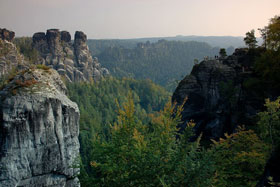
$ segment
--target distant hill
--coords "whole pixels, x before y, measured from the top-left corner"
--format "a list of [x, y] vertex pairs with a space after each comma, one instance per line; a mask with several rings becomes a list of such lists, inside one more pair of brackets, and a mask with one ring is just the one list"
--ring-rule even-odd
[[[107, 68], [114, 77], [129, 77], [137, 79], [149, 79], [171, 91], [176, 87], [177, 83], [184, 75], [189, 73], [194, 64], [194, 59], [201, 60], [206, 56], [213, 57], [219, 53], [219, 48], [210, 46], [209, 44], [203, 42], [187, 41], [189, 42], [160, 40], [154, 43], [150, 42], [142, 43], [138, 43], [136, 47], [132, 48], [127, 48], [115, 45], [108, 47], [103, 51], [97, 55], [96, 55], [103, 66]], [[94, 51], [94, 48], [89, 50]]]
[[212, 47], [227, 48], [232, 47], [234, 48], [243, 47], [244, 45], [243, 37], [223, 36], [185, 36], [177, 35], [179, 36], [171, 37], [158, 37], [146, 38], [124, 39], [88, 39], [88, 45], [91, 50], [93, 55], [96, 56], [107, 48], [110, 47], [118, 47], [122, 46], [122, 47], [131, 49], [137, 46], [137, 43], [144, 43], [148, 41], [152, 43], [158, 42], [159, 40], [176, 41], [190, 41], [205, 42], [212, 46]]

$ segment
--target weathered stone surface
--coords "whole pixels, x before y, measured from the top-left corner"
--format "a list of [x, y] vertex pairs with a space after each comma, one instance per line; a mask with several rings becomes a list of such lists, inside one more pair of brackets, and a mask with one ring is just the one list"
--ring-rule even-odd
[[76, 31], [75, 34], [75, 40], [76, 44], [77, 42], [84, 43], [87, 41], [87, 36], [81, 31]]
[[0, 39], [9, 41], [10, 42], [14, 39], [15, 33], [12, 31], [10, 31], [4, 28], [5, 29], [1, 29], [0, 27]]
[[60, 54], [61, 54], [63, 50], [61, 44], [60, 33], [58, 29], [50, 29], [48, 30], [47, 31], [46, 36], [49, 49], [52, 55], [53, 54], [56, 58], [56, 56], [60, 56]]
[[182, 113], [182, 129], [185, 128], [187, 122], [193, 119], [196, 124], [195, 129], [197, 134], [203, 133], [204, 138], [209, 139], [222, 137], [225, 132], [232, 133], [238, 124], [239, 125], [244, 124], [261, 109], [263, 102], [257, 101], [254, 95], [251, 94], [244, 90], [242, 85], [243, 81], [252, 75], [249, 65], [245, 59], [248, 51], [240, 49], [237, 49], [235, 54], [224, 59], [214, 60], [206, 60], [194, 66], [191, 74], [187, 76], [180, 82], [173, 95], [172, 100], [181, 106], [186, 98], [188, 98], [184, 106], [184, 109]]
[[66, 88], [57, 72], [51, 69], [49, 70], [31, 69], [18, 74], [0, 93], [0, 130], [0, 186], [10, 187], [19, 186], [27, 187], [48, 186], [62, 186], [71, 187], [80, 186], [77, 176], [79, 169], [73, 167], [74, 162], [79, 154], [79, 143], [78, 139], [79, 129], [79, 110], [76, 104], [69, 100], [66, 95]]
[[[27, 64], [28, 63], [24, 61], [24, 57], [18, 51], [16, 47], [11, 41], [12, 40], [14, 36], [14, 32], [6, 30], [7, 29], [0, 29], [0, 74], [0, 78], [1, 78], [6, 75], [14, 69], [24, 69]], [[4, 32], [4, 36], [2, 35]]]
[[44, 64], [50, 66], [59, 71], [60, 75], [66, 76], [65, 71], [61, 71], [62, 67], [67, 67], [71, 66], [71, 68], [67, 68], [67, 80], [69, 79], [72, 81], [83, 81], [98, 80], [105, 76], [109, 75], [109, 71], [101, 66], [97, 59], [93, 60], [86, 43], [87, 37], [83, 32], [79, 31], [75, 32], [74, 42], [72, 45], [71, 40], [71, 36], [69, 32], [65, 31], [60, 32], [58, 29], [48, 29], [45, 38], [45, 41], [42, 33], [35, 33], [33, 36], [33, 46], [39, 51], [41, 58], [39, 62], [40, 64]]
[[71, 36], [69, 32], [65, 31], [61, 31], [61, 40], [66, 42], [70, 42], [71, 40]]
[[46, 40], [46, 36], [44, 32], [37, 32], [39, 33], [35, 33], [33, 36], [33, 43], [40, 42], [42, 40]]

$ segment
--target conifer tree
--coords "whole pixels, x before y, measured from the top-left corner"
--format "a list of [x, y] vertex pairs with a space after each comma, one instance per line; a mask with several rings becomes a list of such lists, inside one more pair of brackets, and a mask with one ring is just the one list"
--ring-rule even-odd
[[244, 39], [245, 44], [250, 48], [256, 48], [257, 41], [255, 35], [255, 30], [251, 30], [251, 31], [246, 33], [246, 37]]

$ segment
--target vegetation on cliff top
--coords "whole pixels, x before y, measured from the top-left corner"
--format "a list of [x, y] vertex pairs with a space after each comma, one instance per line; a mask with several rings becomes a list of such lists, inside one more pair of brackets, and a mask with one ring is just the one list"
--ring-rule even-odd
[[30, 37], [18, 37], [20, 38], [15, 38], [13, 42], [14, 42], [19, 52], [23, 54], [26, 60], [30, 62], [31, 63], [36, 63], [38, 60], [39, 54], [37, 50], [32, 46], [32, 38]]
[[85, 173], [91, 173], [92, 169], [89, 164], [91, 160], [91, 156], [95, 149], [92, 145], [92, 140], [95, 135], [100, 133], [107, 137], [110, 129], [110, 125], [117, 121], [117, 113], [118, 107], [116, 103], [116, 99], [120, 103], [125, 103], [128, 99], [128, 93], [131, 92], [131, 96], [135, 104], [135, 115], [139, 121], [146, 124], [150, 121], [148, 114], [161, 110], [170, 97], [170, 93], [166, 92], [163, 88], [153, 83], [149, 80], [135, 80], [128, 78], [118, 79], [110, 77], [99, 82], [85, 83], [71, 83], [67, 84], [68, 91], [70, 99], [78, 104], [81, 113], [80, 120], [80, 141], [81, 147], [80, 149], [83, 166], [82, 168]]
[[[199, 145], [200, 138], [193, 142], [189, 141], [193, 134], [192, 128], [194, 124], [190, 123], [182, 134], [178, 134], [177, 124], [180, 124], [180, 107], [175, 116], [171, 105], [167, 106], [163, 111], [147, 116], [144, 121], [137, 114], [133, 100], [135, 100], [133, 94], [129, 94], [123, 107], [118, 107], [118, 116], [114, 123], [106, 129], [106, 133], [95, 133], [88, 146], [92, 151], [85, 162], [83, 162], [85, 170], [82, 170], [81, 181], [84, 186], [98, 185], [103, 186], [117, 185], [134, 186], [239, 186], [256, 186], [262, 178], [267, 161], [280, 148], [278, 138], [280, 131], [279, 127], [280, 109], [279, 98], [274, 101], [266, 101], [267, 110], [258, 114], [259, 119], [254, 128], [255, 132], [244, 127], [240, 127], [231, 135], [225, 134], [225, 137], [216, 141], [208, 148], [204, 148]], [[277, 44], [267, 39], [272, 27], [268, 26], [266, 32], [264, 40], [266, 49], [255, 49], [254, 40], [252, 40], [252, 45], [248, 43], [249, 48], [249, 53], [252, 53], [255, 62], [253, 70], [257, 74], [254, 78], [261, 82], [264, 87], [263, 91], [273, 88], [278, 91], [279, 85], [277, 71], [279, 64], [279, 46], [277, 49]], [[273, 18], [269, 24], [278, 24], [277, 19]], [[275, 30], [278, 34], [280, 30]]]
[[[131, 93], [127, 101], [119, 108], [117, 121], [109, 128], [107, 134], [97, 133], [93, 136], [90, 147], [92, 150], [90, 154], [90, 161], [83, 164], [90, 167], [89, 173], [82, 172], [80, 179], [83, 186], [90, 186], [94, 185], [103, 186], [176, 186], [241, 186], [256, 186], [262, 176], [265, 165], [269, 157], [271, 149], [271, 144], [265, 140], [270, 134], [261, 137], [251, 130], [246, 130], [240, 127], [234, 134], [230, 135], [226, 134], [224, 139], [217, 140], [208, 150], [199, 145], [200, 138], [193, 142], [188, 142], [193, 135], [193, 129], [194, 123], [190, 122], [184, 132], [178, 133], [177, 125], [180, 121], [180, 112], [182, 108], [178, 109], [175, 116], [170, 103], [160, 112], [150, 116], [151, 118], [150, 123], [142, 123], [135, 114], [135, 108]], [[276, 113], [265, 114], [265, 118], [275, 115]], [[267, 105], [270, 112], [272, 105]], [[266, 130], [270, 129], [266, 126]]]
[[154, 82], [164, 87], [170, 91], [174, 90], [177, 85], [177, 81], [190, 72], [194, 64], [194, 59], [202, 60], [206, 56], [211, 56], [218, 55], [219, 48], [215, 47], [215, 49], [206, 43], [190, 41], [189, 42], [175, 41], [160, 40], [155, 43], [145, 42], [147, 43], [139, 43], [136, 47], [131, 49], [118, 46], [109, 47], [98, 55], [97, 56], [104, 66], [110, 71], [113, 76], [120, 77], [131, 77], [137, 79], [150, 79]]

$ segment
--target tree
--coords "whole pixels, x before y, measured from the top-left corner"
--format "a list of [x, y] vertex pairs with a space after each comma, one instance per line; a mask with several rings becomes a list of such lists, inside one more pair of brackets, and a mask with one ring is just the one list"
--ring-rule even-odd
[[267, 110], [263, 112], [258, 113], [259, 120], [258, 123], [259, 132], [263, 140], [268, 143], [272, 146], [272, 150], [274, 151], [276, 147], [280, 145], [280, 97], [279, 97], [274, 101], [270, 101], [270, 99], [266, 99], [265, 108], [266, 106]]
[[174, 106], [172, 107], [170, 102], [164, 110], [157, 114], [152, 115], [152, 120], [150, 124], [143, 124], [136, 119], [134, 105], [131, 97], [119, 111], [118, 121], [114, 124], [110, 130], [110, 138], [104, 139], [98, 136], [94, 139], [93, 144], [94, 149], [92, 153], [91, 161], [91, 165], [94, 171], [89, 177], [92, 182], [91, 186], [211, 186], [215, 175], [214, 163], [212, 157], [212, 153], [204, 150], [199, 146], [199, 140], [194, 142], [189, 142], [190, 137], [193, 136], [193, 129], [194, 123], [190, 122], [182, 134], [178, 133], [177, 125], [180, 121], [181, 117], [182, 106], [177, 108], [174, 115]]
[[244, 39], [245, 44], [250, 48], [255, 48], [257, 45], [256, 46], [257, 42], [255, 35], [255, 31], [254, 29], [252, 30], [251, 31], [246, 33], [246, 37]]
[[269, 48], [267, 49], [275, 50], [275, 51], [279, 50], [280, 46], [280, 16], [276, 16], [273, 18], [271, 18], [269, 24], [262, 29], [259, 29], [261, 33], [262, 39], [263, 37], [265, 47]]
[[199, 61], [196, 57], [194, 60], [194, 65], [200, 64], [199, 63]]
[[219, 54], [221, 58], [225, 58], [227, 56], [225, 48], [221, 48]]
[[19, 38], [15, 38], [13, 42], [15, 43], [17, 48], [19, 52], [23, 54], [25, 58], [25, 60], [27, 60], [31, 63], [37, 63], [39, 56], [39, 55], [38, 51], [34, 48], [32, 46], [32, 38], [28, 37], [21, 37]]
[[267, 27], [265, 26], [264, 28], [260, 28], [258, 29], [260, 33], [262, 38], [263, 38], [263, 42], [262, 46], [265, 48], [267, 48]]
[[264, 41], [263, 46], [266, 47], [265, 49], [258, 58], [256, 58], [254, 69], [258, 76], [259, 76], [260, 82], [262, 84], [263, 90], [267, 91], [270, 93], [279, 93], [280, 89], [280, 76], [279, 72], [280, 66], [280, 17], [278, 16], [274, 16], [276, 17], [270, 19], [270, 21], [268, 25], [261, 29], [259, 29], [261, 33], [261, 35]]
[[237, 187], [250, 186], [256, 186], [256, 185], [262, 176], [266, 162], [268, 158], [268, 146], [263, 142], [260, 139], [252, 130], [246, 130], [242, 127], [237, 128], [237, 132], [230, 135], [226, 134], [224, 139], [222, 138], [218, 141], [213, 141], [214, 143], [211, 149], [214, 153], [216, 165], [216, 182], [214, 186], [221, 187], [229, 187], [233, 186]]

